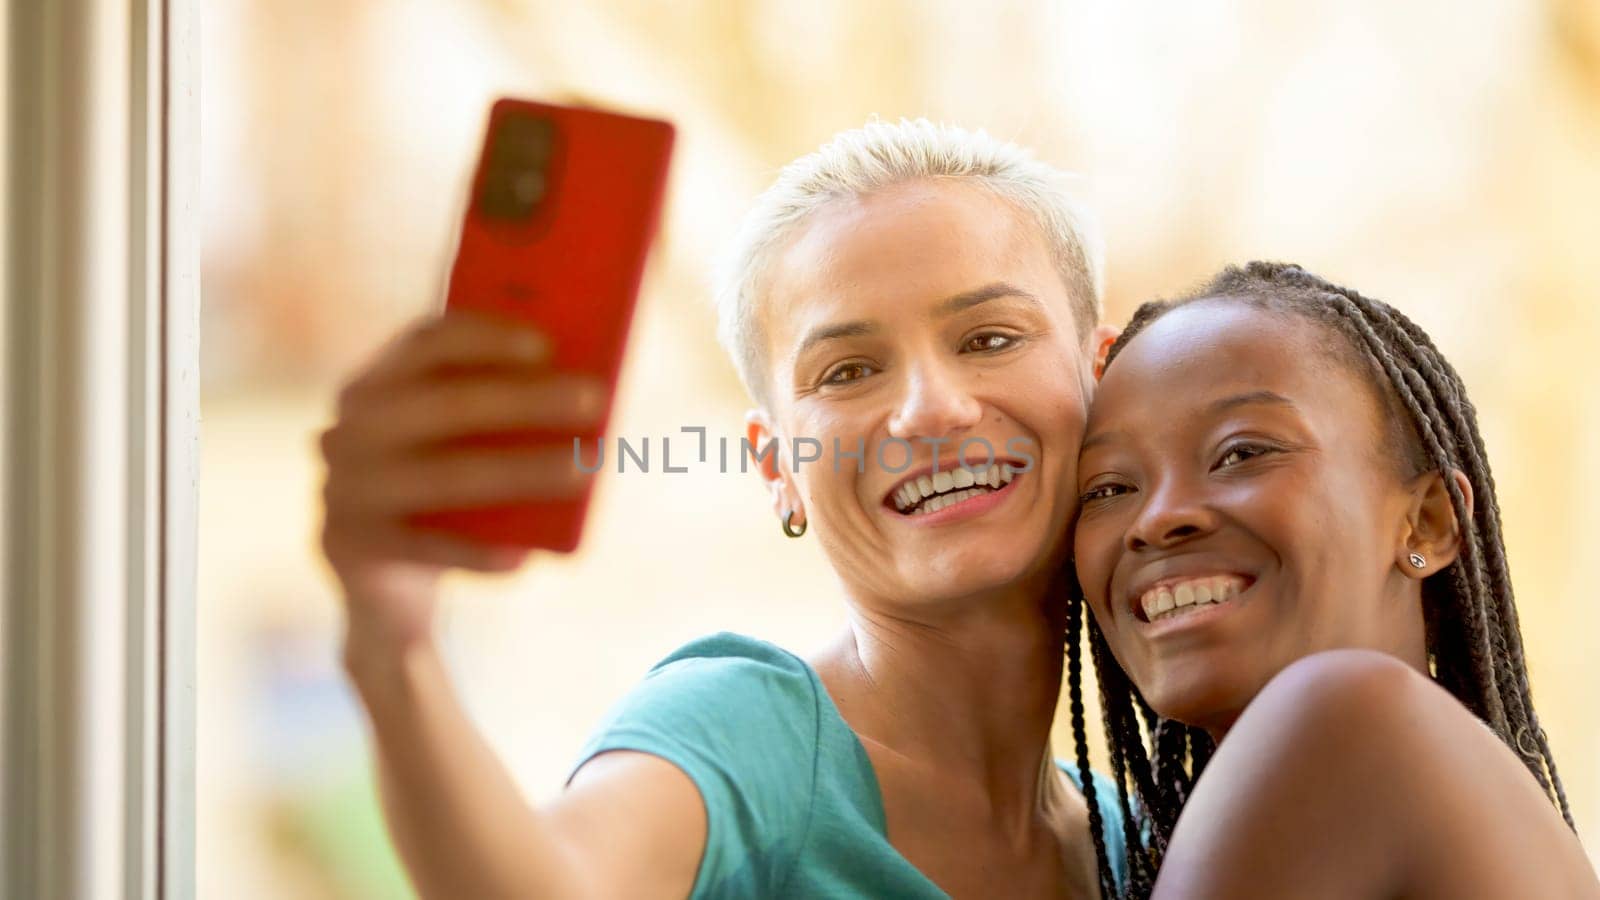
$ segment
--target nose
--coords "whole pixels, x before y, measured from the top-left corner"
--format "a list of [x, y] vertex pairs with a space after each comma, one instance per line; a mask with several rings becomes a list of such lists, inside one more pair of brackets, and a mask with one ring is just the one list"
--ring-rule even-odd
[[1125, 536], [1126, 548], [1131, 551], [1167, 549], [1212, 532], [1215, 528], [1216, 513], [1205, 503], [1204, 495], [1196, 486], [1177, 479], [1168, 479], [1145, 493], [1146, 501]]
[[930, 360], [908, 365], [903, 395], [888, 424], [891, 436], [909, 441], [924, 437], [933, 438], [949, 436], [975, 426], [982, 420], [982, 405], [962, 376], [954, 367], [939, 360]]

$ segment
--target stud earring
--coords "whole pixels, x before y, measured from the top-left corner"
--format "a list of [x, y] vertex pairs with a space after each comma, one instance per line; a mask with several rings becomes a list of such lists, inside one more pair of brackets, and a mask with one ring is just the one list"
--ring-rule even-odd
[[1427, 565], [1427, 560], [1421, 555], [1412, 551], [1408, 557], [1410, 564], [1417, 569], [1424, 569]]
[[794, 529], [791, 524], [795, 512], [791, 510], [786, 512], [782, 521], [781, 526], [784, 534], [791, 538], [799, 538], [806, 532], [808, 521], [802, 521], [798, 529]]

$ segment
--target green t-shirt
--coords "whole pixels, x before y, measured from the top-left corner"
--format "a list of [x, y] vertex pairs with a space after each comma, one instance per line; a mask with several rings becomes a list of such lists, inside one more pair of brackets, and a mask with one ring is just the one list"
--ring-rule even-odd
[[[726, 631], [693, 641], [664, 659], [612, 710], [582, 750], [572, 773], [593, 755], [608, 750], [637, 750], [661, 757], [684, 771], [698, 788], [707, 810], [707, 839], [691, 898], [832, 897], [948, 898], [946, 894], [903, 857], [888, 841], [881, 792], [867, 753], [806, 661], [775, 645]], [[1120, 888], [1126, 877], [1121, 818], [1115, 786], [1098, 773], [1093, 773], [1107, 847]], [[1057, 764], [1078, 785], [1075, 766]]]

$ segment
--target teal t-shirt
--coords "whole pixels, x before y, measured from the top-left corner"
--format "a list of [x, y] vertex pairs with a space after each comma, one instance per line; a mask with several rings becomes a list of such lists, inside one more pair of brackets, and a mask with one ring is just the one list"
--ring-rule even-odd
[[[770, 643], [726, 632], [691, 641], [652, 668], [643, 681], [613, 708], [581, 752], [572, 772], [597, 753], [610, 750], [642, 751], [663, 758], [683, 770], [697, 786], [706, 806], [709, 832], [691, 898], [830, 897], [948, 898], [946, 894], [890, 845], [880, 789], [866, 751], [838, 711], [814, 670], [804, 660]], [[1120, 890], [1125, 878], [1125, 856], [1116, 788], [1105, 776], [1094, 773], [1098, 805], [1105, 824], [1105, 840]], [[1080, 787], [1076, 767], [1057, 764]]]

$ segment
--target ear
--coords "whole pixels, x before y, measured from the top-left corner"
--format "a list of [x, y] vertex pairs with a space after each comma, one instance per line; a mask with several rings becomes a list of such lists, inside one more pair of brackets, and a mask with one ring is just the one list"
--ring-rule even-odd
[[795, 513], [791, 523], [797, 528], [806, 521], [803, 505], [791, 474], [783, 469], [781, 462], [781, 441], [768, 413], [761, 409], [752, 409], [746, 412], [747, 438], [756, 466], [756, 471], [769, 490], [774, 513], [781, 520], [789, 511]]
[[[1401, 542], [1396, 552], [1396, 565], [1406, 574], [1420, 580], [1445, 568], [1459, 556], [1463, 528], [1456, 515], [1447, 486], [1446, 478], [1454, 482], [1462, 494], [1469, 519], [1473, 512], [1475, 500], [1470, 482], [1461, 471], [1452, 469], [1447, 477], [1436, 470], [1420, 476], [1410, 485], [1411, 501]], [[1410, 558], [1413, 553], [1420, 555], [1426, 563], [1422, 567], [1415, 566]]]
[[1121, 334], [1122, 327], [1108, 324], [1100, 324], [1093, 330], [1090, 343], [1094, 350], [1094, 357], [1093, 374], [1096, 382], [1102, 377], [1110, 348]]

